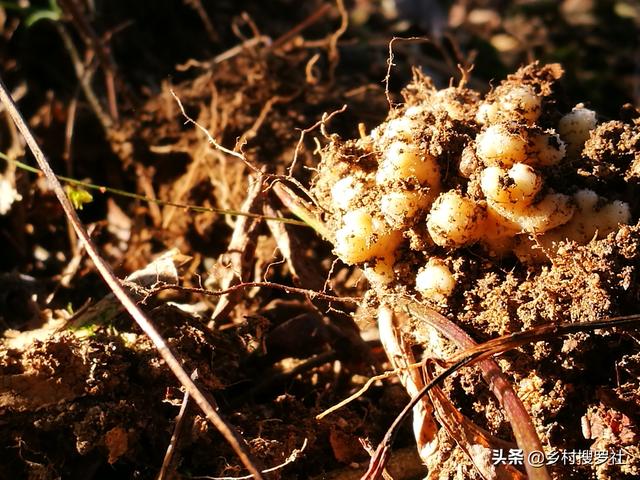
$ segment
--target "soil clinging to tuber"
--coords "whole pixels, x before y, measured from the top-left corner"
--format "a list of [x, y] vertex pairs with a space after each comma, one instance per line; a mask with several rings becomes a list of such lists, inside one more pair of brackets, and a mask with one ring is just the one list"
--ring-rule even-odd
[[[456, 282], [446, 255], [458, 249], [476, 249], [478, 254], [497, 260], [513, 256], [524, 264], [549, 263], [561, 242], [573, 241], [584, 244], [595, 238], [602, 238], [632, 220], [631, 208], [622, 191], [616, 191], [615, 196], [601, 195], [593, 188], [594, 180], [587, 170], [594, 165], [584, 150], [597, 126], [597, 113], [580, 104], [564, 109], [553, 88], [562, 75], [560, 66], [532, 64], [521, 69], [484, 97], [463, 85], [437, 90], [426, 76], [416, 73], [414, 80], [404, 91], [405, 103], [392, 109], [386, 121], [355, 141], [335, 138], [323, 151], [313, 192], [327, 213], [325, 220], [333, 233], [335, 252], [345, 263], [361, 265], [369, 282], [378, 289], [399, 288], [435, 301], [444, 300], [454, 290]], [[615, 181], [624, 182], [633, 176], [620, 169]]]

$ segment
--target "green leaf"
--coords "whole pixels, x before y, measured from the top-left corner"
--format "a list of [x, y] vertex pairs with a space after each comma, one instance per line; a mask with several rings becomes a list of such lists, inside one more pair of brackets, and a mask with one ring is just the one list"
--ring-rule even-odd
[[75, 209], [79, 210], [83, 209], [84, 204], [90, 203], [93, 199], [92, 195], [86, 190], [82, 188], [78, 187], [73, 187], [68, 184], [65, 188], [68, 197]]
[[29, 7], [26, 8], [19, 5], [18, 2], [0, 1], [0, 7], [21, 12], [25, 15], [25, 26], [29, 28], [39, 21], [44, 20], [59, 21], [62, 17], [62, 10], [58, 5], [56, 0], [49, 0], [49, 4], [47, 8]]
[[39, 21], [47, 19], [55, 22], [61, 20], [62, 16], [62, 10], [58, 5], [56, 0], [50, 0], [48, 9], [36, 9], [32, 10], [25, 19], [25, 24], [27, 28], [29, 28]]
[[32, 27], [34, 24], [41, 20], [45, 20], [46, 19], [54, 21], [59, 21], [61, 17], [60, 13], [55, 11], [47, 10], [37, 10], [25, 17], [25, 26], [28, 28]]

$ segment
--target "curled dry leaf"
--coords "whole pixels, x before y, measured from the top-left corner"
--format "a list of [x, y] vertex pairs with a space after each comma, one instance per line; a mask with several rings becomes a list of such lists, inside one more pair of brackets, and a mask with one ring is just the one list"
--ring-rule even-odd
[[[244, 216], [237, 219], [231, 239], [226, 252], [220, 259], [220, 263], [224, 270], [223, 278], [210, 278], [210, 280], [218, 284], [223, 290], [244, 281], [250, 281], [253, 270], [253, 261], [258, 239], [258, 227], [262, 222], [261, 218]], [[242, 211], [257, 214], [261, 213], [263, 198], [263, 176], [258, 176], [253, 182], [248, 192], [245, 200], [241, 208]], [[241, 298], [241, 292], [235, 292], [220, 297], [211, 318], [210, 325], [214, 325], [218, 321], [224, 318], [234, 307]]]
[[[382, 305], [378, 311], [378, 323], [381, 341], [393, 368], [405, 368], [398, 376], [410, 397], [417, 395], [424, 386], [422, 376], [417, 370], [406, 368], [415, 361], [410, 346], [405, 343], [400, 332], [394, 324], [394, 314], [390, 307]], [[427, 464], [438, 447], [437, 432], [438, 428], [433, 416], [433, 406], [427, 398], [423, 398], [413, 409], [413, 428], [420, 457]]]

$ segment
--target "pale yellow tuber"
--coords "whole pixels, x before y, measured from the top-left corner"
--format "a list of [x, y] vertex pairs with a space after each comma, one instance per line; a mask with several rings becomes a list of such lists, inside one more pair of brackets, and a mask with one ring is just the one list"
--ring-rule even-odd
[[427, 228], [432, 239], [438, 246], [457, 247], [473, 243], [478, 240], [480, 226], [484, 220], [485, 213], [481, 207], [472, 200], [463, 196], [458, 192], [453, 190], [440, 195], [433, 204], [427, 220]]
[[531, 135], [531, 154], [528, 163], [535, 166], [549, 166], [557, 164], [565, 157], [566, 151], [566, 145], [555, 132], [547, 132], [547, 133]]
[[383, 221], [377, 218], [373, 218], [366, 208], [360, 208], [347, 213], [342, 217], [342, 226], [336, 231], [335, 246], [335, 252], [343, 261], [350, 264], [364, 262], [373, 258], [389, 256], [396, 248], [401, 240], [401, 232], [391, 230], [387, 228]]
[[387, 123], [378, 127], [371, 132], [371, 136], [373, 140], [382, 143], [385, 141], [397, 141], [410, 142], [412, 138], [412, 132], [415, 130], [416, 126], [413, 120], [407, 116], [403, 116], [388, 121]]
[[563, 140], [567, 143], [567, 154], [571, 157], [576, 157], [581, 151], [592, 130], [597, 126], [596, 113], [592, 110], [585, 108], [582, 104], [578, 104], [571, 112], [565, 115], [559, 120], [558, 127], [558, 131]]
[[479, 107], [476, 116], [476, 121], [481, 124], [488, 124], [493, 123], [499, 120], [499, 105], [496, 103], [482, 103]]
[[517, 120], [524, 120], [527, 124], [532, 124], [540, 118], [542, 104], [541, 99], [534, 91], [532, 87], [528, 85], [523, 85], [510, 88], [500, 99], [499, 104], [504, 115]]
[[631, 221], [630, 208], [627, 203], [619, 201], [608, 202], [591, 190], [584, 189], [575, 193], [573, 197], [576, 205], [576, 211], [571, 220], [560, 228], [550, 232], [547, 239], [555, 241], [571, 240], [581, 243], [586, 243], [595, 237], [602, 238], [618, 228], [622, 224], [627, 224]]
[[396, 258], [395, 252], [387, 254], [387, 256], [374, 259], [364, 267], [364, 273], [367, 279], [372, 285], [379, 286], [387, 285], [394, 281], [395, 275], [393, 268]]
[[572, 240], [584, 243], [590, 240], [597, 234], [600, 239], [618, 228], [622, 224], [628, 224], [631, 219], [630, 208], [627, 203], [620, 201], [607, 202], [605, 198], [599, 197], [595, 192], [585, 189], [579, 191], [574, 194], [574, 199], [577, 206], [577, 211], [571, 221], [566, 226], [566, 230], [573, 230], [572, 234], [568, 234], [568, 238]]
[[400, 141], [394, 141], [388, 148], [379, 166], [376, 176], [377, 183], [381, 184], [394, 181], [415, 178], [420, 183], [435, 189], [440, 187], [440, 169], [434, 157], [423, 151], [420, 147]]
[[391, 191], [382, 195], [380, 202], [380, 211], [389, 225], [396, 228], [399, 228], [406, 224], [407, 220], [412, 218], [418, 214], [418, 212], [427, 207], [432, 199], [432, 195], [426, 194], [418, 190], [400, 190], [396, 191]]
[[481, 187], [484, 194], [490, 202], [501, 204], [506, 204], [523, 207], [530, 205], [542, 187], [542, 178], [532, 167], [521, 163], [516, 163], [508, 170], [495, 166], [487, 168], [481, 172]]
[[531, 86], [527, 85], [521, 85], [519, 86], [510, 86], [507, 88], [501, 88], [496, 91], [497, 100], [492, 103], [484, 103], [480, 106], [476, 118], [479, 123], [486, 124], [491, 124], [506, 121], [513, 121], [531, 124], [535, 123], [541, 114], [542, 101], [541, 97], [536, 94]]
[[456, 285], [456, 281], [454, 276], [450, 270], [443, 261], [432, 257], [425, 266], [419, 270], [415, 280], [415, 288], [424, 297], [439, 302], [445, 300], [453, 291]]
[[603, 238], [610, 233], [618, 229], [620, 225], [627, 224], [631, 221], [630, 207], [627, 203], [620, 201], [608, 202], [591, 190], [583, 189], [574, 194], [573, 199], [577, 209], [570, 221], [563, 225], [533, 239], [522, 239], [514, 249], [517, 256], [523, 261], [530, 262], [542, 262], [547, 259], [547, 255], [555, 253], [560, 242], [573, 241], [584, 245], [594, 238]]
[[[358, 139], [344, 142], [336, 136], [324, 151], [314, 192], [333, 227], [334, 252], [346, 263], [361, 265], [370, 284], [383, 289], [412, 289], [433, 300], [445, 300], [455, 289], [455, 279], [448, 266], [454, 264], [437, 257], [462, 255], [455, 250], [477, 244], [478, 257], [504, 257], [515, 254], [523, 262], [548, 261], [560, 242], [567, 240], [586, 243], [596, 236], [604, 236], [633, 219], [628, 203], [601, 198], [586, 187], [599, 184], [600, 179], [580, 155], [585, 143], [596, 124], [596, 114], [580, 104], [564, 116], [556, 109], [561, 100], [553, 94], [553, 81], [561, 70], [554, 65], [547, 69], [531, 67], [505, 81], [481, 102], [479, 93], [461, 86], [436, 90], [429, 81], [417, 79], [405, 93], [406, 105], [391, 112], [389, 119]], [[418, 272], [415, 265], [425, 265]]]
[[356, 200], [362, 194], [362, 185], [352, 176], [346, 176], [336, 182], [331, 189], [331, 197], [334, 206], [341, 210], [348, 210], [355, 199]]
[[447, 112], [450, 118], [457, 120], [461, 120], [465, 118], [466, 112], [465, 104], [463, 104], [458, 94], [459, 92], [457, 88], [453, 87], [449, 87], [438, 91], [434, 96], [432, 103], [433, 108], [436, 109]]
[[519, 163], [526, 162], [528, 156], [527, 151], [527, 140], [522, 134], [510, 132], [505, 125], [500, 124], [488, 127], [485, 131], [479, 134], [476, 138], [476, 153], [479, 159], [483, 161], [486, 165], [494, 165], [509, 166], [515, 163]]
[[492, 202], [488, 202], [498, 215], [506, 220], [508, 227], [516, 223], [520, 228], [521, 232], [526, 233], [543, 233], [567, 222], [571, 219], [575, 208], [569, 196], [563, 194], [551, 193], [545, 196], [540, 202], [523, 208], [519, 206], [508, 205]]
[[343, 215], [343, 226], [336, 231], [335, 246], [335, 252], [341, 259], [347, 263], [352, 263], [363, 262], [374, 256], [371, 246], [371, 238], [373, 234], [373, 230], [372, 219], [369, 213], [364, 209], [359, 209]]
[[481, 227], [480, 241], [485, 248], [492, 256], [501, 257], [509, 254], [513, 249], [516, 237], [520, 232], [520, 226], [499, 215], [493, 208], [487, 206], [487, 216]]

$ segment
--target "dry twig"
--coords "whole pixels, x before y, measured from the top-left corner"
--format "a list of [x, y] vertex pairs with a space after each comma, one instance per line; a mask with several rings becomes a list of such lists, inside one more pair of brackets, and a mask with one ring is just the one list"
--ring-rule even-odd
[[339, 54], [337, 46], [339, 39], [347, 31], [349, 20], [349, 16], [344, 4], [344, 0], [336, 0], [337, 7], [340, 15], [341, 22], [338, 30], [329, 37], [328, 44], [329, 74], [329, 83], [332, 84], [335, 78], [335, 72], [339, 62]]
[[220, 42], [220, 38], [213, 25], [207, 13], [202, 4], [201, 0], [183, 0], [185, 4], [195, 10], [204, 26], [210, 41], [214, 43]]
[[319, 127], [324, 127], [328, 121], [329, 121], [336, 115], [342, 113], [347, 109], [347, 105], [345, 104], [339, 109], [334, 111], [329, 114], [324, 112], [321, 119], [312, 126], [302, 130], [298, 141], [295, 148], [292, 162], [288, 168], [288, 175], [291, 176], [293, 175], [293, 171], [296, 165], [298, 156], [301, 149], [303, 145], [304, 138], [307, 133], [309, 133]]
[[242, 282], [226, 289], [218, 290], [208, 290], [208, 289], [167, 284], [156, 285], [148, 292], [148, 296], [156, 295], [158, 293], [165, 290], [178, 290], [184, 292], [199, 294], [210, 296], [221, 296], [236, 292], [243, 289], [258, 287], [259, 288], [272, 288], [281, 290], [289, 294], [299, 294], [308, 296], [312, 299], [317, 298], [327, 301], [358, 304], [362, 301], [361, 297], [341, 297], [325, 294], [315, 290], [308, 289], [289, 286], [271, 282]]
[[278, 49], [287, 43], [297, 35], [324, 16], [331, 8], [331, 4], [326, 3], [290, 30], [274, 40], [270, 47], [271, 50]]
[[109, 49], [100, 38], [85, 17], [82, 11], [74, 0], [59, 0], [61, 6], [71, 17], [79, 32], [87, 45], [91, 47], [96, 53], [104, 70], [106, 91], [111, 119], [116, 123], [119, 117], [118, 113], [115, 84], [117, 73], [117, 67]]
[[245, 156], [240, 152], [228, 149], [219, 144], [212, 136], [207, 129], [200, 125], [187, 114], [181, 101], [172, 89], [170, 92], [176, 101], [180, 109], [182, 114], [185, 118], [187, 123], [191, 123], [204, 133], [210, 144], [220, 151], [239, 159], [245, 163], [251, 170], [257, 174], [261, 173], [257, 167], [247, 160]]
[[[525, 458], [529, 458], [529, 454], [534, 451], [542, 451], [542, 445], [531, 418], [525, 407], [496, 362], [491, 359], [485, 359], [478, 362], [484, 379], [504, 411], [505, 415], [511, 426], [518, 446], [523, 450]], [[414, 302], [410, 302], [408, 308], [413, 316], [422, 320], [435, 329], [462, 350], [472, 348], [478, 345], [464, 330], [448, 319], [435, 311]], [[525, 467], [531, 479], [548, 479], [549, 477], [544, 466], [540, 469], [525, 462]], [[446, 407], [442, 397], [437, 391], [434, 395], [430, 395], [435, 406], [440, 405]], [[480, 471], [485, 464], [472, 457], [474, 464]], [[459, 435], [470, 435], [469, 432], [464, 432], [460, 426]]]
[[85, 97], [101, 125], [105, 131], [109, 130], [113, 125], [113, 120], [103, 109], [99, 100], [93, 89], [92, 82], [94, 66], [91, 65], [93, 56], [90, 56], [86, 62], [82, 61], [70, 35], [63, 23], [55, 22], [55, 27], [71, 60], [77, 79]]
[[384, 79], [385, 87], [385, 93], [387, 100], [390, 109], [393, 110], [394, 106], [392, 101], [390, 97], [389, 88], [392, 67], [396, 65], [393, 62], [394, 58], [393, 47], [393, 43], [397, 41], [414, 42], [430, 43], [432, 41], [427, 38], [421, 37], [410, 37], [406, 38], [400, 37], [393, 37], [388, 44], [388, 49], [387, 68], [386, 75]]
[[[174, 429], [170, 442], [164, 457], [162, 466], [158, 475], [157, 480], [163, 480], [171, 478], [174, 469], [175, 461], [174, 463], [175, 454], [178, 448], [180, 437], [184, 429], [183, 428], [187, 410], [190, 404], [190, 397], [188, 391], [185, 391], [179, 412], [176, 418]], [[198, 373], [195, 369], [191, 376], [194, 381], [198, 378]]]
[[[286, 460], [280, 464], [275, 466], [268, 469], [263, 470], [262, 473], [271, 473], [281, 469], [297, 460], [298, 456], [305, 450], [309, 440], [305, 439], [300, 449], [294, 449]], [[191, 477], [192, 479], [213, 480], [248, 480], [253, 477], [248, 475], [247, 476], [237, 477], [222, 477], [200, 476], [195, 476]]]

